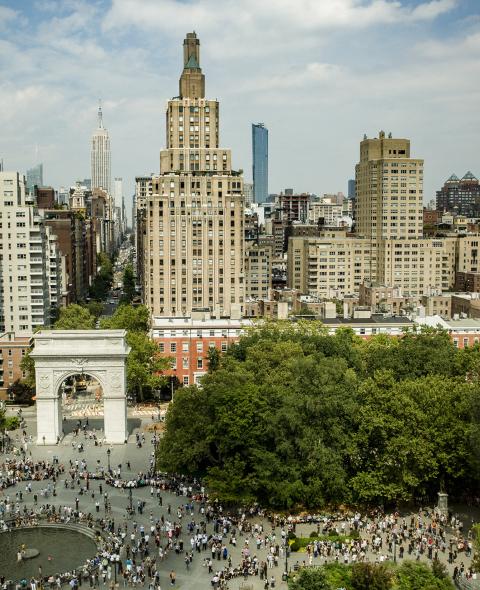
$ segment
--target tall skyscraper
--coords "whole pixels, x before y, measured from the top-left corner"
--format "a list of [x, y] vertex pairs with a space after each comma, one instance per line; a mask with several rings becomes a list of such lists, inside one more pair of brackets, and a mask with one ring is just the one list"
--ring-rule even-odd
[[350, 199], [354, 199], [355, 197], [355, 179], [351, 179], [349, 180], [348, 181], [348, 198]]
[[111, 161], [110, 140], [108, 132], [104, 127], [102, 109], [99, 105], [98, 114], [98, 127], [94, 132], [92, 136], [91, 151], [91, 189], [100, 188], [111, 194]]
[[268, 130], [262, 122], [257, 124], [252, 124], [252, 153], [254, 196], [254, 203], [260, 203], [267, 202], [268, 194]]
[[26, 186], [28, 194], [33, 194], [35, 186], [39, 187], [43, 186], [43, 164], [41, 163], [26, 171]]
[[184, 67], [180, 78], [179, 95], [168, 102], [166, 114], [166, 148], [160, 152], [160, 175], [151, 177], [152, 193], [146, 197], [146, 234], [144, 242], [145, 253], [137, 253], [144, 256], [144, 302], [156, 316], [190, 315], [193, 310], [209, 310], [221, 316], [240, 314], [243, 305], [244, 257], [243, 223], [244, 205], [242, 175], [231, 168], [231, 150], [219, 148], [219, 102], [205, 98], [205, 78], [200, 67], [200, 43], [195, 33], [188, 33], [183, 44]]

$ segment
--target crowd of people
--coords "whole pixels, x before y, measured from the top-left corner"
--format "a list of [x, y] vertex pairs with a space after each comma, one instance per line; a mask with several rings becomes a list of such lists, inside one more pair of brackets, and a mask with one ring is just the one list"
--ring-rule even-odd
[[[406, 518], [397, 513], [386, 514], [379, 510], [362, 513], [301, 514], [288, 517], [267, 512], [257, 505], [227, 511], [218, 501], [211, 500], [201, 482], [183, 477], [156, 472], [152, 453], [149, 460], [149, 469], [133, 473], [129, 463], [106, 468], [97, 461], [93, 467], [82, 454], [64, 465], [55, 460], [51, 462], [17, 457], [5, 460], [0, 466], [1, 473], [16, 489], [0, 491], [0, 529], [5, 531], [15, 527], [36, 526], [40, 523], [81, 525], [95, 531], [98, 552], [74, 571], [37, 576], [21, 583], [33, 590], [47, 585], [58, 590], [66, 583], [73, 590], [83, 584], [95, 587], [119, 583], [125, 586], [160, 590], [160, 577], [172, 554], [182, 556], [186, 572], [191, 570], [193, 562], [199, 560], [207, 573], [214, 590], [224, 588], [235, 578], [257, 578], [265, 588], [277, 587], [289, 560], [292, 569], [334, 561], [348, 564], [358, 561], [384, 561], [388, 559], [439, 559], [452, 565], [454, 576], [472, 577], [469, 561], [473, 546], [459, 519], [424, 510]], [[124, 491], [135, 488], [148, 488], [151, 501], [138, 498], [124, 514], [113, 516], [108, 487]], [[305, 553], [290, 553], [289, 541], [295, 536], [312, 535], [312, 540], [305, 546]], [[53, 499], [59, 485], [76, 492], [71, 504]], [[177, 573], [172, 569], [168, 575], [168, 583], [175, 586]], [[7, 581], [0, 575], [0, 588], [7, 588]], [[40, 481], [45, 484], [40, 490], [31, 483]], [[139, 435], [136, 443], [145, 444], [145, 437]]]

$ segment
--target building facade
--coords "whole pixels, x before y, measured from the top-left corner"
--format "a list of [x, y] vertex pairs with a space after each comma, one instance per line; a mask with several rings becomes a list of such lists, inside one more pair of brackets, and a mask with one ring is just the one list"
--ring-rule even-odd
[[243, 217], [244, 213], [243, 180], [240, 173], [232, 169], [231, 150], [219, 147], [219, 102], [205, 98], [205, 79], [200, 66], [200, 45], [195, 33], [189, 33], [184, 41], [184, 66], [180, 81], [179, 96], [169, 101], [166, 114], [166, 133], [167, 147], [160, 153], [160, 175], [152, 177], [152, 193], [146, 200], [146, 218], [144, 286], [144, 301], [154, 316], [167, 316], [190, 315], [194, 309], [208, 309], [217, 316], [241, 315], [244, 299], [244, 238]]
[[109, 135], [103, 124], [103, 115], [101, 107], [98, 108], [98, 126], [92, 135], [91, 148], [91, 189], [102, 189], [111, 194], [111, 157], [110, 140]]
[[33, 197], [27, 197], [25, 178], [17, 172], [0, 172], [0, 296], [0, 333], [11, 332], [18, 336], [31, 335], [37, 326], [49, 326], [51, 317], [49, 281], [49, 266], [50, 252], [49, 243], [44, 224], [33, 204]]
[[263, 203], [267, 201], [268, 195], [268, 130], [263, 123], [252, 124], [252, 164], [253, 186], [253, 202], [258, 203]]
[[471, 217], [478, 217], [480, 214], [480, 184], [478, 179], [469, 171], [460, 179], [453, 173], [445, 182], [442, 188], [436, 192], [436, 209], [441, 212], [453, 212]]

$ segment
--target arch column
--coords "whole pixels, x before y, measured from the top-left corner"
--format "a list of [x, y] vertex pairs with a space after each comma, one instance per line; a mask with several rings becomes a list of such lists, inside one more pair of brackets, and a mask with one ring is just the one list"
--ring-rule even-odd
[[112, 444], [120, 444], [126, 442], [128, 437], [127, 426], [126, 386], [126, 374], [125, 367], [112, 369], [108, 371], [103, 392], [104, 412], [104, 429], [106, 441]]
[[62, 415], [61, 400], [54, 388], [53, 377], [53, 371], [43, 370], [37, 371], [36, 376], [37, 433], [37, 444], [55, 444], [59, 441], [63, 434], [62, 429]]

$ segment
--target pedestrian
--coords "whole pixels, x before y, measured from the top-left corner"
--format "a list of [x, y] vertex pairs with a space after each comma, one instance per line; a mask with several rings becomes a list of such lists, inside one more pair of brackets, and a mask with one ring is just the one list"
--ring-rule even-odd
[[176, 574], [174, 570], [171, 570], [169, 575], [170, 581], [170, 585], [173, 586], [175, 585], [176, 579]]

